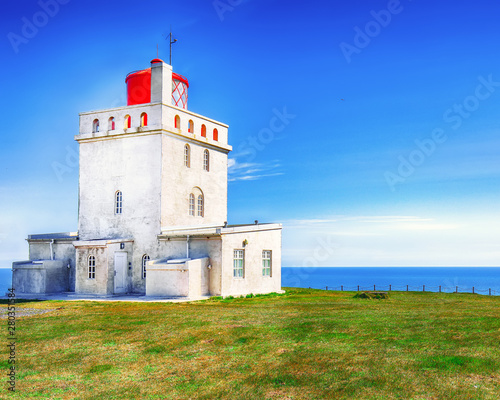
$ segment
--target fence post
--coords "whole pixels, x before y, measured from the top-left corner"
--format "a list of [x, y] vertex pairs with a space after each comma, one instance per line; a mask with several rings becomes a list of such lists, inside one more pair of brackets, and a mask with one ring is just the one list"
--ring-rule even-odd
[[343, 285], [341, 285], [341, 291], [343, 291]]
[[439, 293], [441, 293], [441, 284], [439, 287]]
[[458, 293], [458, 286], [456, 286], [456, 292], [454, 293]]
[[474, 287], [472, 287], [472, 294], [474, 294]]
[[359, 284], [357, 287], [357, 291], [359, 292]]
[[406, 285], [407, 287], [407, 293], [408, 291], [408, 286], [410, 285]]
[[489, 294], [491, 297], [491, 288], [489, 288]]
[[326, 290], [328, 290], [328, 286], [326, 286]]
[[425, 292], [425, 285], [423, 285], [423, 292]]
[[393, 285], [389, 285], [389, 291], [391, 291], [391, 286]]
[[374, 291], [376, 291], [376, 286], [374, 284]]

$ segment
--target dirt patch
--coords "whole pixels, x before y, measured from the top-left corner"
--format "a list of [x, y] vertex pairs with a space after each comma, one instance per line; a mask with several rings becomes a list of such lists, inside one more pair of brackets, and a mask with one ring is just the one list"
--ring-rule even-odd
[[[47, 309], [25, 308], [17, 308], [16, 306], [15, 313], [16, 318], [27, 317], [43, 314], [51, 312], [62, 309], [63, 308], [51, 309]], [[8, 317], [8, 313], [7, 309], [0, 311], [0, 319], [5, 319]]]

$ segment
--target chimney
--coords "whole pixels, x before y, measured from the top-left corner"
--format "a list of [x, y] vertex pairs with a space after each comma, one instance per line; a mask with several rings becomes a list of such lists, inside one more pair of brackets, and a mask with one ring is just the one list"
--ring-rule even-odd
[[160, 59], [157, 58], [151, 61], [151, 103], [157, 103], [159, 102], [170, 105], [172, 101], [172, 66], [165, 63]]

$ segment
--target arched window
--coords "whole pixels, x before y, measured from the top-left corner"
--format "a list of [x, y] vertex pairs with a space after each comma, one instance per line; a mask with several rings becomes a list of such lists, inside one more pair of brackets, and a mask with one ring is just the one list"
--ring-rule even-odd
[[131, 127], [131, 119], [130, 115], [126, 115], [124, 121], [124, 129], [132, 128]]
[[190, 166], [190, 147], [187, 143], [184, 148], [184, 162], [185, 166], [189, 168]]
[[199, 217], [203, 217], [204, 215], [204, 204], [203, 195], [200, 195], [199, 194], [197, 203], [198, 207], [197, 214]]
[[115, 130], [115, 119], [114, 117], [110, 117], [108, 121], [108, 130], [110, 131]]
[[88, 278], [91, 279], [95, 279], [95, 256], [92, 256], [92, 255], [88, 257]]
[[142, 113], [141, 116], [141, 125], [139, 126], [144, 127], [148, 125], [148, 117], [147, 113]]
[[188, 132], [190, 133], [194, 133], [194, 122], [191, 120], [189, 120], [188, 125]]
[[204, 150], [203, 167], [203, 168], [205, 171], [209, 171], [209, 152], [208, 150]]
[[190, 216], [194, 216], [195, 214], [195, 198], [193, 193], [192, 192], [189, 196], [189, 214]]
[[123, 196], [121, 191], [117, 191], [115, 194], [115, 214], [122, 214], [123, 198]]
[[214, 141], [218, 141], [218, 131], [219, 130], [215, 129], [213, 131], [213, 139]]
[[150, 257], [149, 256], [145, 254], [142, 258], [142, 279], [145, 279], [146, 277], [146, 269], [147, 263], [150, 259]]
[[99, 121], [100, 120], [96, 119], [93, 121], [93, 125], [92, 132], [95, 133], [99, 132]]
[[201, 128], [201, 135], [202, 137], [206, 137], [206, 126], [203, 124]]
[[177, 115], [176, 114], [174, 121], [174, 126], [176, 129], [180, 129], [180, 117]]

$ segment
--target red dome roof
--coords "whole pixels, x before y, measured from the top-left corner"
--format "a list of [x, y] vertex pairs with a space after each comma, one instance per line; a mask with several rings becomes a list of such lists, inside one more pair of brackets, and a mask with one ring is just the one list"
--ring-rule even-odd
[[151, 63], [163, 63], [163, 60], [159, 59], [160, 58], [156, 58], [152, 60]]

